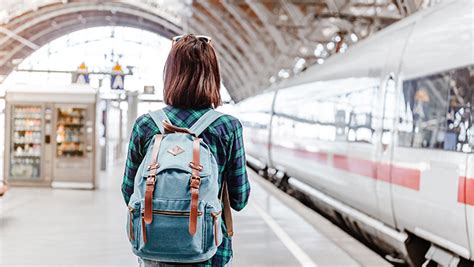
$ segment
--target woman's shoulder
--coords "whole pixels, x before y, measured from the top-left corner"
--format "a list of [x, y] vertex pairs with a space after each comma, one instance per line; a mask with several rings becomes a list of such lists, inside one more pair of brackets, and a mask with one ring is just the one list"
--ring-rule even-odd
[[134, 127], [134, 131], [138, 131], [143, 135], [153, 135], [159, 133], [159, 129], [158, 127], [151, 116], [147, 113], [145, 113], [137, 118], [135, 121]]
[[235, 117], [231, 115], [223, 113], [222, 114], [218, 119], [217, 119], [209, 126], [209, 130], [212, 132], [216, 133], [221, 136], [227, 137], [233, 135], [237, 132], [241, 131], [242, 129], [242, 125], [240, 121]]
[[242, 124], [241, 124], [240, 120], [232, 115], [224, 113], [220, 113], [222, 114], [217, 121], [223, 123], [225, 123], [228, 128], [229, 126], [229, 129], [234, 130], [234, 131], [239, 129], [242, 128]]
[[146, 113], [138, 117], [135, 121], [135, 127], [139, 127], [151, 124], [154, 124], [154, 122], [152, 118], [149, 114], [150, 113]]

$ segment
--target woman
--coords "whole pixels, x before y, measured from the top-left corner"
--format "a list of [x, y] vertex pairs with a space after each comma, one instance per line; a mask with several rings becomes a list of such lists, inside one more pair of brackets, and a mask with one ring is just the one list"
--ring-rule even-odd
[[[207, 111], [222, 104], [220, 93], [220, 75], [217, 57], [210, 38], [205, 36], [184, 35], [173, 38], [173, 44], [164, 68], [164, 101], [167, 105], [164, 110], [171, 123], [176, 126], [184, 128], [189, 128]], [[209, 126], [200, 136], [210, 148], [217, 161], [219, 168], [219, 180], [226, 178], [231, 208], [238, 211], [246, 206], [250, 191], [250, 187], [245, 166], [245, 156], [243, 144], [241, 123], [235, 118], [229, 115], [225, 115], [220, 117]], [[127, 205], [134, 190], [134, 178], [138, 168], [144, 157], [152, 137], [160, 132], [150, 115], [146, 114], [137, 119], [132, 131], [122, 189], [123, 196]], [[216, 253], [210, 260], [197, 265], [204, 266], [230, 266], [232, 255], [232, 249], [231, 238], [226, 234], [224, 222], [222, 225], [224, 236], [223, 240]], [[139, 259], [141, 266], [173, 266], [167, 264]]]

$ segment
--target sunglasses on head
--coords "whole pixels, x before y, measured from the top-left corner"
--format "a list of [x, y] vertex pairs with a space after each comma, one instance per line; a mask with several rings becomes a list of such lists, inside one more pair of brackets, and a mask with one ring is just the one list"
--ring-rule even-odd
[[[207, 43], [208, 44], [212, 41], [211, 37], [203, 35], [196, 35], [195, 38], [199, 40]], [[182, 37], [188, 36], [186, 35], [180, 35], [172, 38], [173, 44], [178, 42], [184, 38]]]

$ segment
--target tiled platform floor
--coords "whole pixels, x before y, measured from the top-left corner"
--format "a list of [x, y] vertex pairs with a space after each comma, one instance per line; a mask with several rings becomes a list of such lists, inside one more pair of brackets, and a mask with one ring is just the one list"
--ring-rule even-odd
[[[14, 266], [137, 266], [137, 261], [130, 250], [125, 230], [126, 209], [120, 191], [121, 174], [123, 169], [121, 165], [110, 172], [101, 174], [98, 189], [94, 191], [74, 190], [56, 190], [45, 188], [12, 188], [0, 202], [0, 267]], [[249, 206], [239, 213], [234, 213], [235, 222], [234, 253], [233, 266], [390, 266], [387, 262], [327, 221], [298, 202], [285, 195], [252, 173], [252, 193]]]

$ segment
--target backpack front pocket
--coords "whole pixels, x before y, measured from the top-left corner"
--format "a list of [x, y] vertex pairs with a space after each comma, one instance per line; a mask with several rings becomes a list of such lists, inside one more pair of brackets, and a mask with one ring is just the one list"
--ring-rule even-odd
[[[203, 253], [203, 226], [204, 204], [200, 200], [198, 204], [198, 212], [197, 227], [198, 231], [192, 236], [189, 232], [189, 228], [190, 200], [164, 200], [158, 199], [153, 201], [153, 220], [151, 224], [146, 224], [141, 219], [141, 224], [143, 233], [139, 246], [139, 250], [149, 255], [154, 255], [158, 258], [162, 255], [193, 255]], [[142, 219], [143, 217], [143, 208], [142, 210]]]
[[205, 234], [204, 235], [205, 239], [204, 246], [204, 250], [205, 252], [213, 249], [221, 244], [222, 240], [221, 217], [222, 210], [217, 209], [210, 205], [206, 205], [205, 215], [204, 222], [205, 220], [204, 226], [204, 230]]

